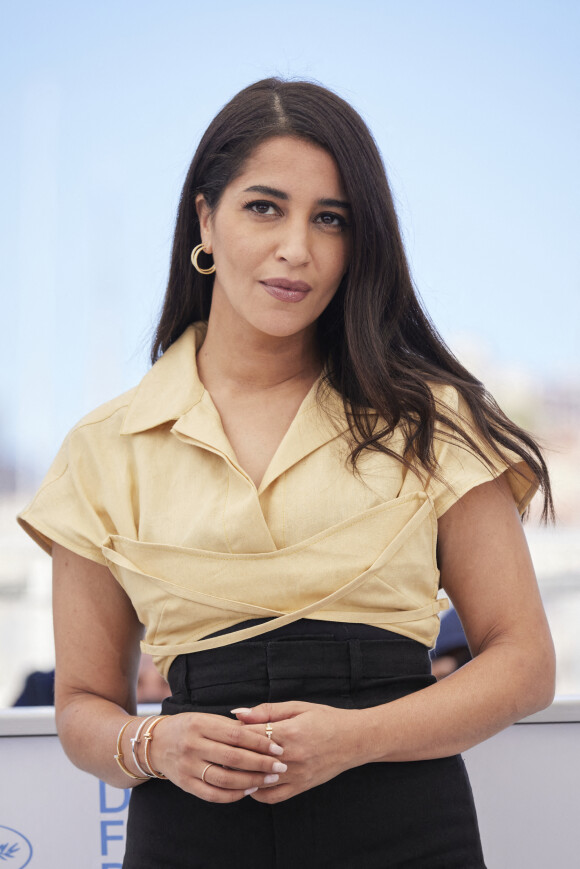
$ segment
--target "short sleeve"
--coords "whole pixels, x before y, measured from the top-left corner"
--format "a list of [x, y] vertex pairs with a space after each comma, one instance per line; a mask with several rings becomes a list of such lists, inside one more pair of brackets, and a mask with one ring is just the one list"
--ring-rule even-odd
[[119, 524], [127, 526], [127, 461], [122, 455], [122, 440], [118, 434], [123, 415], [118, 409], [110, 415], [96, 414], [81, 423], [69, 433], [33, 500], [18, 516], [19, 525], [46, 551], [51, 555], [53, 541], [84, 557], [102, 564], [106, 564], [101, 548], [110, 535], [118, 532]]
[[438, 465], [436, 476], [430, 478], [426, 490], [434, 504], [437, 517], [441, 516], [468, 491], [505, 473], [519, 512], [524, 512], [538, 488], [538, 480], [526, 462], [516, 452], [500, 447], [501, 457], [484, 441], [475, 424], [467, 403], [453, 387], [446, 387], [434, 393], [437, 404], [444, 414], [453, 419], [464, 433], [482, 450], [485, 460], [475, 452], [469, 442], [448, 427], [440, 426], [435, 435], [434, 444], [435, 455]]

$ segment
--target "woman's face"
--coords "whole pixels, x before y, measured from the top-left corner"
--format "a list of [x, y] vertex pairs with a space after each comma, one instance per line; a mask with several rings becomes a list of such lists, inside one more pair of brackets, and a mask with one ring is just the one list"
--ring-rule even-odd
[[350, 211], [336, 163], [324, 149], [307, 141], [290, 137], [275, 137], [260, 144], [246, 161], [242, 173], [225, 188], [216, 210], [211, 214], [201, 194], [197, 200], [202, 240], [208, 253], [212, 253], [216, 268], [210, 316], [232, 318], [270, 336], [284, 337], [314, 330], [314, 323], [332, 299], [348, 267], [350, 255]]

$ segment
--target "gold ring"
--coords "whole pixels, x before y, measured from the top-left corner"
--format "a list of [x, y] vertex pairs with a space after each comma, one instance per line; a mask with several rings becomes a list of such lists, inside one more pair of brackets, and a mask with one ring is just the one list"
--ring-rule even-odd
[[273, 730], [272, 723], [268, 722], [265, 729], [267, 738], [271, 739], [273, 734]]
[[201, 780], [204, 784], [209, 782], [206, 782], [205, 776], [209, 768], [213, 765], [216, 765], [213, 763], [208, 763], [205, 767], [202, 773]]

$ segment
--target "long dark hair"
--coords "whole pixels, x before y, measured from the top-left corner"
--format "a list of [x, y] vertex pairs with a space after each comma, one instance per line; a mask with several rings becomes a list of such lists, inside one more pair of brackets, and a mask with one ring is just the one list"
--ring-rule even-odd
[[[468, 372], [451, 353], [422, 308], [412, 282], [390, 190], [381, 157], [370, 132], [356, 111], [333, 92], [313, 83], [269, 78], [253, 84], [238, 93], [218, 114], [204, 134], [189, 169], [179, 203], [167, 291], [152, 348], [153, 363], [194, 321], [209, 319], [213, 277], [199, 274], [190, 263], [191, 250], [202, 240], [194, 199], [202, 192], [211, 211], [216, 208], [224, 188], [241, 172], [245, 161], [258, 144], [273, 136], [291, 135], [316, 143], [330, 153], [338, 166], [351, 209], [352, 256], [349, 267], [333, 300], [318, 320], [318, 337], [330, 383], [343, 397], [353, 443], [351, 458], [354, 465], [363, 449], [377, 450], [392, 456], [414, 471], [418, 462], [425, 472], [438, 475], [433, 436], [444, 427], [448, 438], [467, 444], [489, 465], [489, 460], [448, 408], [435, 400], [429, 384], [449, 384], [456, 388], [466, 402], [483, 441], [501, 458], [503, 449], [512, 450], [525, 461], [539, 480], [544, 496], [543, 519], [554, 516], [549, 474], [540, 450], [533, 438], [507, 418], [480, 381]], [[402, 426], [406, 447], [402, 456], [388, 447], [389, 437], [397, 426]]]

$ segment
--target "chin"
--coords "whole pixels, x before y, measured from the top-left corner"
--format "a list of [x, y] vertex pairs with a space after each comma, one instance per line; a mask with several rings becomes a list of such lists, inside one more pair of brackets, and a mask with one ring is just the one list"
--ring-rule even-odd
[[263, 334], [275, 338], [288, 338], [302, 334], [315, 334], [315, 328], [316, 320], [306, 320], [301, 317], [297, 317], [290, 312], [282, 312], [273, 314], [257, 317], [251, 321], [252, 327]]

